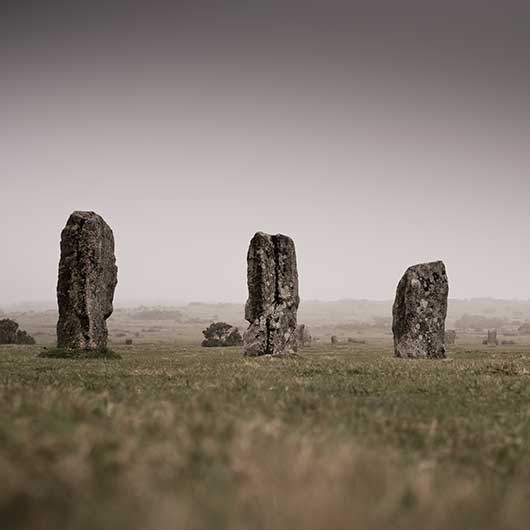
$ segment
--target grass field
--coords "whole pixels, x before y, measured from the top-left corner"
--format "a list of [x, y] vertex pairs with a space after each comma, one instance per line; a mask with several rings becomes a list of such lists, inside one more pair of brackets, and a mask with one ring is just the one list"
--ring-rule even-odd
[[124, 359], [111, 361], [37, 359], [38, 347], [0, 347], [0, 528], [10, 529], [152, 529], [157, 530], [248, 529], [366, 530], [379, 529], [527, 529], [530, 518], [530, 356], [528, 347], [477, 350], [477, 346], [454, 348], [448, 361], [409, 361], [392, 359], [389, 345], [317, 346], [291, 358], [243, 359], [237, 350], [206, 350], [190, 346], [141, 344], [117, 349]]

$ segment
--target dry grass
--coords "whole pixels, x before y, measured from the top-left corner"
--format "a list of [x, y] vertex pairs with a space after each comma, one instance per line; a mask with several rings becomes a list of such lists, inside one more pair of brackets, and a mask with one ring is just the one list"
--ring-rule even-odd
[[155, 529], [159, 530], [248, 529], [366, 530], [426, 528], [433, 529], [526, 529], [530, 516], [530, 355], [515, 348], [482, 352], [459, 347], [448, 361], [407, 361], [391, 359], [388, 348], [353, 344], [332, 349], [323, 346], [290, 359], [243, 359], [236, 350], [210, 350], [176, 345], [136, 346], [121, 349], [122, 361], [37, 359], [38, 348], [0, 347], [0, 521], [5, 529]]

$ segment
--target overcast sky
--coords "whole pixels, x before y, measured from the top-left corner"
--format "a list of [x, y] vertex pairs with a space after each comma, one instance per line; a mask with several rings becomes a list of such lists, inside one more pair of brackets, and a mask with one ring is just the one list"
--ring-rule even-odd
[[365, 2], [184, 1], [153, 2], [86, 3], [86, 9], [50, 2], [8, 2], [0, 21], [0, 223], [2, 230], [0, 269], [0, 307], [20, 301], [54, 300], [61, 230], [72, 210], [94, 210], [103, 216], [114, 230], [119, 271], [117, 302], [152, 300], [181, 301], [243, 301], [246, 297], [246, 253], [251, 236], [258, 230], [292, 236], [297, 248], [301, 295], [304, 299], [393, 298], [398, 280], [409, 265], [442, 258], [447, 265], [452, 297], [530, 298], [530, 52], [529, 11], [524, 2], [373, 1]]

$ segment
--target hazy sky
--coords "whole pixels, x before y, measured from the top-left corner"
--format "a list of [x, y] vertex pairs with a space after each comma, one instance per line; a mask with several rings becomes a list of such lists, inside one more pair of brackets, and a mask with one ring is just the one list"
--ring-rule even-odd
[[452, 297], [480, 296], [530, 298], [530, 42], [528, 2], [442, 1], [299, 2], [190, 0], [182, 2], [88, 2], [83, 10], [74, 2], [7, 2], [0, 21], [0, 223], [3, 231], [0, 265], [0, 306], [23, 300], [54, 300], [60, 233], [71, 211], [79, 209], [98, 211], [114, 229], [119, 270], [118, 303], [133, 300], [243, 301], [246, 297], [246, 250], [255, 231], [289, 234], [296, 242], [302, 299], [393, 298], [399, 278], [410, 264], [442, 258], [447, 264]]

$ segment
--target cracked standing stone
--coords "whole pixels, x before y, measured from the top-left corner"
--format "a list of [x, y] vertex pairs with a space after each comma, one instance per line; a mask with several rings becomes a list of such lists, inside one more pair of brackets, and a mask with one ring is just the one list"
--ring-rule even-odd
[[61, 255], [57, 291], [59, 314], [57, 329], [57, 344], [59, 348], [92, 350], [103, 353], [107, 348], [108, 332], [106, 322], [113, 312], [113, 300], [115, 288], [117, 284], [117, 270], [114, 249], [114, 237], [111, 229], [101, 217], [93, 212], [77, 212], [71, 215], [61, 235]]
[[393, 325], [395, 356], [402, 358], [446, 358], [445, 337], [445, 325], [449, 286], [445, 266], [441, 261], [431, 263], [421, 264], [409, 268], [399, 283], [393, 308]]
[[250, 324], [244, 336], [244, 355], [250, 356], [287, 354], [296, 350], [297, 309], [299, 305], [298, 278], [295, 247], [292, 239], [284, 235], [270, 235], [258, 231], [251, 241], [247, 257], [248, 269], [248, 286], [249, 296], [245, 309], [245, 318]]

